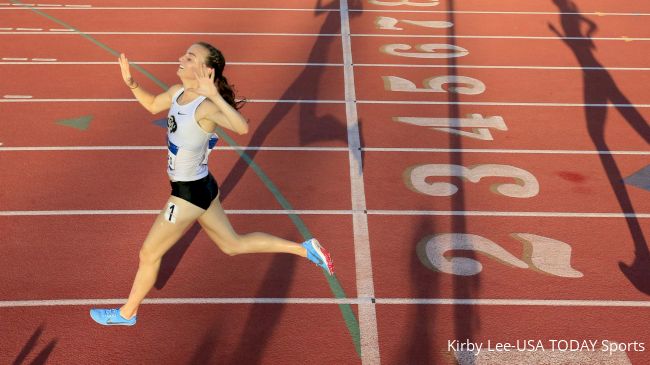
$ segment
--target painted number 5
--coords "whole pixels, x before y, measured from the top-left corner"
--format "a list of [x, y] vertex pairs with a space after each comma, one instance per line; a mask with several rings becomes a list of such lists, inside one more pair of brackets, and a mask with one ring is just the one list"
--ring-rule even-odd
[[454, 176], [463, 178], [477, 184], [483, 177], [504, 177], [514, 179], [516, 183], [501, 183], [492, 185], [491, 190], [495, 193], [509, 197], [518, 198], [528, 198], [536, 196], [539, 192], [539, 184], [536, 178], [532, 174], [525, 170], [509, 165], [490, 164], [480, 165], [469, 168], [460, 165], [442, 164], [428, 164], [424, 165], [417, 165], [408, 169], [404, 173], [404, 179], [407, 186], [412, 190], [419, 193], [432, 196], [450, 196], [455, 194], [458, 190], [458, 186], [448, 183], [442, 182], [428, 183], [426, 178], [441, 176]]

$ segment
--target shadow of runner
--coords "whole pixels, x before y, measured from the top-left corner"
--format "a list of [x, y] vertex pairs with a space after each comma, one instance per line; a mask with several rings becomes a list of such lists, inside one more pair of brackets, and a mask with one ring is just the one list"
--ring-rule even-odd
[[[300, 145], [304, 146], [315, 142], [335, 140], [347, 141], [347, 123], [329, 114], [321, 116], [317, 114], [318, 110], [318, 104], [312, 103], [302, 103], [296, 104], [279, 102], [275, 104], [271, 110], [255, 130], [250, 140], [249, 147], [262, 146], [266, 138], [271, 132], [294, 107], [299, 107], [299, 123]], [[305, 65], [305, 68], [284, 92], [280, 99], [289, 99], [297, 95], [316, 96], [320, 93], [318, 89], [323, 75], [323, 66], [315, 67]], [[318, 34], [330, 34], [340, 32], [341, 26], [339, 11], [321, 11], [317, 9], [339, 9], [339, 1], [335, 0], [324, 6], [321, 0], [319, 0], [315, 12], [316, 17], [326, 12], [326, 18]], [[240, 158], [220, 185], [222, 201], [225, 201], [229, 194], [233, 190], [248, 168], [247, 162]], [[318, 63], [322, 53], [331, 46], [336, 37], [328, 36], [322, 36], [317, 38], [308, 58], [307, 63]], [[252, 160], [259, 150], [250, 150], [246, 153]], [[361, 12], [350, 12], [351, 16], [358, 15]], [[360, 0], [352, 0], [351, 4], [357, 4]]]
[[[470, 305], [457, 305], [453, 306], [455, 340], [463, 341], [476, 342], [473, 336], [476, 328], [480, 327], [480, 320], [474, 306]], [[475, 299], [479, 292], [480, 284], [480, 274], [469, 276], [454, 274], [453, 279], [453, 299]], [[452, 212], [462, 212], [466, 211], [465, 192], [465, 178], [452, 177], [449, 182], [458, 186], [458, 192], [451, 197]], [[455, 0], [449, 0], [447, 21], [455, 25], [448, 29], [448, 44], [456, 46], [456, 38], [455, 29], [457, 25], [455, 18]], [[454, 92], [447, 92], [449, 103], [447, 117], [458, 121], [461, 116], [460, 111], [458, 94]], [[465, 215], [452, 215], [451, 222], [452, 232], [456, 234], [467, 234], [467, 224]], [[463, 147], [462, 140], [463, 136], [451, 133], [449, 137], [449, 148], [460, 151]], [[449, 57], [448, 61], [447, 74], [453, 77], [458, 77], [457, 61], [455, 57]], [[450, 155], [450, 164], [464, 167], [463, 153], [452, 153]], [[476, 260], [476, 251], [467, 249], [462, 256]], [[487, 190], [484, 194], [488, 194]]]
[[[428, 326], [432, 324], [436, 325], [437, 306], [416, 304], [406, 306], [412, 313], [411, 320], [407, 321], [411, 326], [410, 335], [405, 336], [403, 343], [406, 344], [398, 359], [390, 363], [409, 364], [434, 364], [442, 362], [436, 349], [432, 348], [436, 331]], [[436, 230], [433, 217], [422, 216], [418, 228], [410, 242], [418, 242], [411, 255], [410, 274], [411, 284], [414, 288], [411, 298], [436, 298], [440, 296], [439, 282], [441, 273], [436, 271], [428, 262], [425, 244]], [[423, 276], [422, 265], [432, 270], [426, 270]]]
[[[230, 359], [229, 364], [257, 364], [262, 361], [265, 349], [268, 344], [268, 339], [273, 335], [275, 327], [281, 319], [285, 308], [285, 304], [272, 304], [258, 303], [253, 305], [250, 311], [240, 340]], [[273, 258], [265, 275], [264, 280], [254, 297], [259, 298], [266, 298], [273, 297], [284, 298], [288, 293], [293, 281], [297, 258], [292, 255], [276, 254]]]
[[187, 250], [198, 234], [201, 230], [201, 225], [196, 221], [185, 233], [180, 240], [178, 240], [166, 254], [162, 258], [158, 276], [154, 286], [156, 289], [161, 290], [173, 274], [177, 266]]
[[[22, 365], [29, 354], [33, 352], [44, 330], [44, 325], [41, 324], [34, 332], [30, 338], [24, 346], [12, 364], [15, 365]], [[40, 352], [30, 364], [35, 365], [40, 365], [45, 364], [50, 355], [56, 346], [58, 339], [53, 339], [55, 340], [50, 341], [46, 347]]]
[[[603, 67], [601, 63], [597, 60], [593, 52], [596, 47], [591, 38], [592, 34], [598, 29], [596, 23], [579, 14], [566, 14], [580, 12], [576, 4], [569, 0], [552, 0], [562, 14], [560, 20], [564, 34], [560, 33], [553, 25], [549, 23], [549, 29], [559, 37], [585, 37], [587, 40], [575, 40], [561, 39], [571, 49], [583, 70], [583, 91], [585, 104], [632, 104], [622, 92], [606, 69], [584, 69], [588, 67]], [[585, 117], [590, 136], [597, 150], [605, 152], [598, 154], [610, 184], [624, 213], [634, 213], [634, 208], [629, 196], [620, 171], [613, 156], [609, 153], [609, 148], [605, 139], [605, 127], [608, 107], [585, 107]], [[646, 294], [650, 294], [650, 253], [638, 220], [634, 217], [627, 217], [626, 221], [635, 246], [635, 260], [631, 266], [620, 262], [619, 267], [628, 280], [640, 291]], [[637, 133], [650, 143], [650, 127], [641, 114], [632, 106], [614, 106], [617, 110]], [[583, 24], [586, 28], [583, 34]]]
[[203, 336], [201, 343], [194, 353], [187, 365], [208, 364], [221, 364], [226, 363], [213, 358], [213, 356], [218, 353], [219, 339], [219, 334], [222, 332], [221, 329], [220, 321], [216, 321], [208, 328]]

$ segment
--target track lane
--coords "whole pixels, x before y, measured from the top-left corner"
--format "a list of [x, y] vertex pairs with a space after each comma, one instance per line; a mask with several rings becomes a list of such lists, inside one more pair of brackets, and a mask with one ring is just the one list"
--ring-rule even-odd
[[[611, 213], [622, 212], [619, 203], [598, 156], [491, 154], [431, 154], [412, 152], [366, 153], [364, 174], [367, 179], [376, 183], [366, 185], [367, 209], [394, 210], [460, 210], [454, 207], [461, 195], [464, 202], [461, 210], [474, 211], [543, 212], [576, 212]], [[477, 178], [481, 173], [476, 166], [493, 164], [510, 166], [490, 173], [485, 171], [485, 176], [475, 183], [455, 177], [426, 177], [426, 184], [441, 182], [457, 185], [462, 184], [461, 192], [451, 196], [429, 196], [409, 187], [421, 179], [411, 177], [409, 172], [412, 167], [430, 164], [459, 165], [474, 169], [472, 173]], [[491, 186], [495, 184], [510, 184], [516, 180], [511, 177], [495, 177], [491, 174], [515, 168], [525, 170], [518, 177], [536, 180], [539, 185], [538, 195], [527, 198], [509, 197], [496, 193]], [[650, 202], [647, 198], [648, 191], [616, 181], [616, 190], [626, 189], [636, 213], [650, 213]], [[617, 155], [614, 159], [623, 177], [631, 175], [648, 165], [648, 157]], [[535, 190], [532, 183], [527, 182], [531, 195]]]
[[[450, 118], [448, 105], [383, 105], [361, 104], [359, 108], [359, 114], [362, 125], [362, 135], [365, 147], [376, 148], [392, 147], [397, 148], [453, 148], [476, 149], [507, 149], [540, 150], [593, 151], [597, 149], [591, 135], [598, 135], [599, 124], [585, 122], [585, 107], [535, 107], [458, 105], [457, 113], [459, 118], [468, 118], [473, 114], [478, 114], [485, 118], [497, 116], [504, 120], [507, 130], [488, 129], [493, 140], [483, 140], [467, 137], [462, 137], [445, 132], [435, 130], [431, 127], [421, 126], [396, 121], [395, 118]], [[631, 123], [623, 117], [618, 109], [611, 106], [597, 110], [606, 117], [602, 136], [606, 141], [610, 151], [648, 151], [648, 145], [642, 135], [632, 127], [640, 122]], [[650, 120], [650, 109], [644, 108], [636, 109], [645, 120]], [[473, 128], [462, 128], [463, 131], [471, 132]]]
[[[640, 319], [647, 315], [648, 309], [631, 309], [623, 308], [613, 311], [609, 308], [571, 308], [480, 306], [427, 306], [377, 305], [378, 327], [385, 340], [380, 342], [382, 361], [389, 363], [456, 364], [453, 352], [448, 347], [448, 341], [458, 340], [483, 343], [484, 351], [490, 339], [493, 349], [496, 342], [511, 342], [531, 340], [541, 340], [549, 350], [532, 352], [504, 351], [500, 355], [510, 354], [530, 356], [528, 361], [519, 358], [509, 363], [511, 357], [501, 356], [485, 362], [478, 359], [477, 363], [501, 364], [512, 363], [609, 363], [620, 360], [618, 356], [609, 356], [607, 352], [601, 353], [602, 341], [631, 342], [644, 343], [645, 351], [627, 351], [628, 362], [614, 362], [618, 364], [642, 364], [649, 360], [648, 347], [650, 336]], [[597, 352], [573, 352], [549, 351], [552, 347], [550, 340], [572, 340], [587, 340], [598, 341]], [[437, 283], [429, 283], [422, 286], [435, 290]], [[586, 355], [598, 356], [587, 360], [579, 358]], [[426, 330], [436, 328], [435, 335]]]
[[[9, 132], [2, 138], [3, 147], [99, 146], [165, 146], [165, 130], [153, 122], [165, 122], [167, 116], [165, 112], [154, 115], [149, 114], [135, 101], [94, 103], [79, 102], [75, 103], [16, 103], [11, 105], [12, 116], [5, 120], [4, 129]], [[250, 133], [242, 136], [231, 133], [231, 137], [241, 146], [285, 147], [290, 146], [323, 147], [347, 147], [347, 132], [345, 126], [345, 106], [338, 104], [295, 104], [249, 103], [240, 111], [249, 121]], [[80, 117], [87, 115], [94, 117], [87, 130], [78, 130], [56, 123], [57, 121]], [[226, 143], [222, 141], [216, 147], [227, 147]]]
[[[235, 29], [245, 29], [244, 33], [330, 33], [337, 34], [340, 26], [340, 20], [336, 12], [283, 12], [223, 10], [208, 10], [204, 9], [168, 11], [160, 10], [152, 14], [152, 10], [95, 10], [91, 9], [85, 11], [57, 10], [47, 10], [47, 13], [83, 32], [119, 31], [124, 32], [142, 31], [151, 32], [243, 32]], [[53, 23], [46, 18], [34, 16], [33, 12], [23, 9], [4, 10], [4, 15], [8, 16], [8, 20], [2, 27], [19, 28], [49, 28]], [[141, 19], [148, 19], [144, 23]]]
[[[3, 210], [98, 210], [160, 209], [171, 193], [166, 172], [167, 151], [161, 150], [142, 151], [53, 151], [49, 153], [18, 151], [0, 154], [0, 163], [11, 173], [3, 174], [3, 183], [6, 187], [0, 194]], [[316, 152], [302, 153], [287, 151], [259, 151], [254, 160], [266, 173], [295, 209], [350, 209], [349, 181], [342, 180], [335, 184], [331, 184], [331, 178], [347, 172], [347, 151], [335, 153]], [[210, 157], [210, 169], [222, 187], [231, 173], [229, 184], [235, 183], [235, 187], [228, 194], [227, 203], [228, 209], [283, 209], [257, 176], [249, 169], [241, 170], [241, 165], [233, 172], [233, 166], [239, 162], [239, 155], [234, 151], [217, 151]]]
[[[376, 10], [415, 11], [447, 11], [453, 8], [454, 11], [482, 11], [533, 12], [557, 12], [558, 10], [552, 1], [547, 1], [525, 2], [514, 0], [501, 1], [497, 3], [489, 3], [479, 0], [460, 1], [454, 0], [414, 0], [410, 3], [420, 3], [428, 6], [399, 5], [403, 1], [399, 0], [386, 0], [385, 2], [363, 1], [351, 2], [350, 9]], [[650, 13], [650, 5], [643, 3], [619, 3], [606, 0], [587, 1], [583, 0], [581, 1], [576, 1], [579, 11], [584, 12], [598, 12], [602, 13], [609, 12], [629, 12], [634, 13], [639, 12]]]
[[[567, 44], [558, 39], [501, 39], [487, 38], [481, 39], [457, 38], [455, 44], [470, 52], [464, 56], [454, 59], [454, 63], [458, 66], [457, 72], [464, 72], [463, 66], [507, 66], [515, 69], [520, 66], [527, 67], [570, 67], [574, 68], [589, 67], [636, 67], [649, 68], [646, 55], [650, 55], [644, 41], [602, 40], [594, 41], [598, 63], [592, 62], [579, 65]], [[449, 67], [449, 59], [402, 57], [382, 52], [383, 47], [390, 44], [405, 44], [413, 46], [426, 43], [441, 44], [450, 44], [449, 38], [370, 37], [353, 37], [353, 58], [357, 64], [379, 64], [394, 65], [398, 64], [427, 66], [431, 65]], [[570, 45], [584, 45], [586, 40], [567, 40]], [[512, 50], [507, 52], [499, 52], [500, 49]], [[630, 53], [636, 55], [631, 58]]]
[[[488, 70], [465, 69], [457, 71], [457, 76], [473, 78], [483, 84], [484, 91], [476, 95], [458, 95], [457, 102], [479, 102], [510, 103], [514, 102], [535, 103], [585, 103], [584, 74], [581, 70], [555, 70], [542, 73], [538, 70], [514, 70], [492, 69]], [[359, 78], [356, 82], [358, 89], [357, 96], [358, 100], [424, 101], [447, 102], [449, 98], [447, 90], [449, 82], [436, 92], [430, 87], [424, 87], [424, 80], [440, 77], [444, 78], [450, 75], [449, 70], [442, 69], [375, 67], [358, 69], [354, 71]], [[592, 91], [588, 92], [596, 100], [605, 98], [608, 91], [596, 92], [592, 89], [601, 89], [613, 85], [621, 85], [622, 91], [629, 101], [615, 100], [619, 104], [650, 104], [644, 84], [650, 81], [649, 73], [612, 70], [607, 74], [595, 70], [588, 86]], [[429, 91], [410, 92], [401, 90], [397, 84], [391, 85], [383, 78], [390, 76], [397, 77], [410, 81], [419, 89], [428, 89]], [[477, 86], [471, 86], [471, 93], [481, 92]], [[596, 95], [603, 95], [600, 99]], [[467, 87], [463, 81], [462, 86]]]
[[[632, 301], [647, 301], [647, 295], [635, 287], [619, 268], [619, 263], [631, 265], [635, 257], [634, 241], [624, 218], [500, 217], [450, 216], [381, 216], [369, 215], [369, 223], [373, 248], [373, 268], [376, 294], [378, 298], [454, 298], [485, 299]], [[432, 249], [438, 245], [429, 241], [435, 234], [463, 233], [481, 236], [502, 248], [515, 258], [529, 264], [527, 268], [515, 267], [504, 254], [497, 254], [474, 241], [474, 250], [450, 250], [445, 252], [445, 261], [453, 257], [463, 257], [478, 261], [482, 266], [478, 275], [462, 276], [434, 270], [431, 258], [436, 255], [427, 256], [426, 249]], [[555, 270], [571, 268], [581, 273], [583, 277], [564, 277], [537, 269], [525, 257], [532, 249], [514, 237], [514, 233], [527, 233], [563, 242], [571, 248], [569, 254], [558, 249], [550, 249], [543, 254], [536, 252]], [[646, 237], [650, 232], [649, 226], [650, 218], [638, 220]], [[382, 270], [387, 264], [395, 269], [390, 271]], [[648, 284], [648, 279], [638, 278]], [[476, 264], [464, 266], [476, 268]], [[456, 271], [462, 266], [459, 262]]]
[[[105, 215], [0, 217], [0, 227], [4, 233], [0, 240], [1, 263], [0, 276], [13, 278], [0, 283], [0, 301], [76, 299], [126, 298], [138, 265], [138, 251], [155, 218], [153, 214], [138, 215]], [[198, 226], [192, 228], [163, 259], [160, 278], [148, 298], [331, 298], [331, 292], [321, 271], [303, 258], [280, 254], [228, 256], [222, 253]], [[337, 277], [348, 296], [355, 298], [355, 273], [353, 256], [351, 217], [343, 215], [307, 215], [302, 217], [312, 232], [331, 253], [336, 263]], [[301, 243], [302, 238], [286, 215], [230, 214], [230, 221], [239, 233], [265, 232]]]
[[[324, 42], [317, 42], [320, 38], [312, 36], [296, 37], [291, 38], [291, 47], [287, 47], [287, 36], [271, 36], [193, 35], [137, 35], [121, 34], [119, 35], [92, 35], [100, 42], [111, 45], [115, 50], [125, 53], [132, 62], [168, 62], [177, 63], [179, 58], [192, 43], [202, 40], [212, 43], [226, 54], [228, 63], [235, 62], [341, 63], [340, 40], [336, 37], [323, 37]], [[117, 60], [104, 50], [89, 42], [80, 40], [78, 34], [48, 32], [44, 34], [0, 34], [0, 44], [3, 50], [1, 57], [46, 58], [52, 58], [62, 62], [114, 62], [117, 67]], [[164, 47], [157, 41], [147, 48], [141, 47], [142, 43], [156, 38], [164, 41]], [[61, 47], [51, 48], [47, 46], [53, 42]]]
[[[344, 335], [347, 330], [336, 305], [282, 305], [270, 304], [248, 305], [146, 305], [141, 308], [139, 322], [135, 327], [106, 329], [97, 325], [87, 316], [90, 306], [74, 307], [30, 308], [2, 309], [3, 321], [13, 330], [14, 341], [4, 344], [0, 359], [4, 363], [11, 363], [26, 347], [29, 351], [25, 361], [33, 360], [51, 344], [50, 356], [45, 356], [49, 363], [153, 363], [209, 363], [225, 361], [229, 363], [254, 363], [259, 361], [274, 363], [312, 363], [361, 364], [352, 342]], [[319, 345], [337, 351], [320, 351], [314, 346], [307, 346], [305, 342], [311, 337], [318, 337]], [[311, 327], [316, 320], [319, 330], [313, 333], [305, 328], [307, 323]], [[30, 339], [35, 337], [38, 341], [29, 348]]]
[[[452, 22], [454, 34], [463, 36], [474, 35], [537, 37], [556, 37], [548, 26], [550, 22], [559, 28], [560, 14], [517, 14], [461, 13], [452, 15], [441, 13], [394, 13], [387, 6], [384, 12], [365, 12], [361, 14], [353, 14], [350, 21], [352, 34], [367, 34], [398, 35], [402, 34], [417, 35], [444, 36], [448, 34], [448, 25], [438, 24], [434, 25], [430, 24], [409, 23], [409, 21], [424, 22]], [[580, 15], [563, 15], [567, 17], [584, 17], [596, 23], [597, 30], [592, 37], [619, 37], [624, 35], [630, 37], [650, 37], [650, 31], [645, 26], [647, 17]], [[382, 18], [394, 18], [390, 21]]]
[[[132, 99], [132, 94], [124, 85], [116, 65], [46, 65], [21, 65], [12, 67], [12, 77], [0, 81], [0, 86], [6, 94], [17, 95], [31, 95], [35, 98], [119, 98]], [[230, 82], [235, 85], [239, 95], [251, 99], [260, 99], [343, 100], [343, 74], [341, 69], [326, 67], [315, 67], [305, 68], [301, 66], [252, 66], [230, 65], [227, 71], [227, 76]], [[146, 69], [152, 74], [159, 75], [162, 82], [168, 85], [180, 83], [176, 74], [178, 65], [147, 65]], [[159, 88], [137, 71], [132, 69], [132, 74], [142, 85], [153, 93], [163, 92]], [[92, 88], [88, 88], [88, 80], [101, 77], [102, 82], [94, 84]], [[42, 77], [43, 67], [49, 67], [46, 80]], [[54, 89], [51, 85], [58, 85]]]

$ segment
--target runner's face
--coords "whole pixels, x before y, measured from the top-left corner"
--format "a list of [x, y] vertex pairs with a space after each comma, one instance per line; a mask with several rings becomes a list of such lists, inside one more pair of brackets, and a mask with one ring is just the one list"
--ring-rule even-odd
[[207, 58], [208, 54], [208, 50], [202, 46], [197, 44], [194, 44], [188, 49], [184, 55], [179, 58], [180, 63], [179, 67], [177, 71], [177, 75], [182, 79], [189, 79], [191, 80], [196, 78], [195, 74], [198, 70], [204, 63]]

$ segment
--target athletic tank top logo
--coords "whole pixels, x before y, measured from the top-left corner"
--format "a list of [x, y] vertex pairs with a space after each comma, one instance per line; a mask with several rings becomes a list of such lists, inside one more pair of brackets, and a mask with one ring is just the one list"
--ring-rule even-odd
[[170, 115], [168, 118], [167, 123], [169, 133], [173, 133], [176, 132], [177, 128], [177, 124], [174, 115]]

